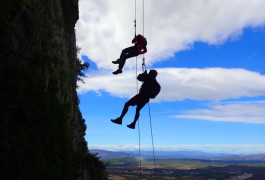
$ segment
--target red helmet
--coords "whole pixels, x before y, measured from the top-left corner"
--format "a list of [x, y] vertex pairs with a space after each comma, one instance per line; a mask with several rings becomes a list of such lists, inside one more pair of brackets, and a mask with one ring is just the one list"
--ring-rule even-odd
[[151, 69], [149, 72], [149, 74], [153, 74], [155, 77], [159, 74], [158, 73], [155, 69]]

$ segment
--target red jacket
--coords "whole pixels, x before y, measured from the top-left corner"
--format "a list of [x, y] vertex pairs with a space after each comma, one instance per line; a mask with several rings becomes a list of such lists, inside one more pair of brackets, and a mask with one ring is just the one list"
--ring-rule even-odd
[[132, 41], [133, 44], [134, 42], [138, 52], [138, 56], [139, 54], [143, 54], [147, 52], [147, 50], [146, 46], [144, 42], [145, 42], [145, 38], [141, 35], [140, 34], [136, 36]]

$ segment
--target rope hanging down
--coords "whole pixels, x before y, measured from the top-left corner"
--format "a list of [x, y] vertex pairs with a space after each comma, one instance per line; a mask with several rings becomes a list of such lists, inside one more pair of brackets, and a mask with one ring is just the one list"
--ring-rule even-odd
[[[141, 143], [140, 145], [141, 139], [140, 126], [140, 122], [138, 119], [138, 147], [139, 151], [138, 151], [139, 167], [139, 179], [141, 179]], [[138, 85], [137, 74], [138, 76], [137, 67], [138, 67], [137, 62], [137, 55], [135, 59], [136, 61], [136, 91], [138, 95]], [[137, 29], [136, 22], [136, 7], [137, 3], [136, 5], [136, 0], [135, 1], [135, 17], [134, 22], [135, 36], [136, 38], [136, 27]]]
[[[144, 57], [145, 53], [143, 53], [142, 62], [142, 71], [143, 73], [146, 69], [145, 62], [145, 55]], [[145, 25], [144, 20], [144, 0], [142, 1], [143, 3], [143, 13], [142, 11], [143, 15], [143, 22], [142, 20], [143, 24], [143, 35], [145, 38], [144, 29], [145, 31], [144, 27], [144, 23]]]
[[[155, 155], [154, 150], [155, 152], [154, 145], [153, 136], [152, 123], [151, 114], [150, 105], [148, 101], [149, 116], [150, 122], [151, 135], [152, 141], [153, 154], [153, 158], [155, 169], [155, 176], [157, 180], [156, 167], [156, 162]], [[141, 146], [140, 142], [141, 142], [140, 124], [140, 120], [138, 120], [138, 126], [139, 148], [139, 173], [141, 178]], [[146, 69], [145, 60], [145, 54], [143, 54], [142, 61], [142, 73], [144, 73]], [[134, 21], [135, 35], [136, 38], [136, 31], [137, 25], [136, 27], [137, 22], [136, 15], [137, 14], [136, 10], [136, 0], [135, 1], [135, 17]], [[143, 1], [143, 19], [143, 37], [144, 35], [145, 28], [144, 13], [144, 9], [145, 11], [144, 4], [144, 0]], [[136, 58], [136, 82], [137, 94], [138, 92], [138, 88], [137, 73], [138, 75], [137, 68], [137, 55]]]

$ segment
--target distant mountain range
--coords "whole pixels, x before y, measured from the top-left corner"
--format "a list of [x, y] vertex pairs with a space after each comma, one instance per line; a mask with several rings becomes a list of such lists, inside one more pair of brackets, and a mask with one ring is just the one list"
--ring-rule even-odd
[[97, 149], [90, 149], [89, 152], [93, 153], [97, 153], [100, 158], [103, 159], [121, 158], [134, 158], [138, 156], [134, 153], [120, 152], [109, 151]]
[[[156, 159], [192, 159], [211, 160], [232, 161], [265, 161], [265, 154], [246, 154], [242, 155], [223, 153], [211, 153], [199, 151], [155, 151], [155, 155]], [[91, 154], [92, 153], [97, 153], [99, 157], [103, 160], [107, 159], [120, 158], [138, 158], [139, 156], [139, 152], [137, 151], [109, 151], [97, 149], [90, 149]], [[153, 152], [151, 151], [141, 151], [141, 157], [147, 159], [152, 159], [153, 157]]]

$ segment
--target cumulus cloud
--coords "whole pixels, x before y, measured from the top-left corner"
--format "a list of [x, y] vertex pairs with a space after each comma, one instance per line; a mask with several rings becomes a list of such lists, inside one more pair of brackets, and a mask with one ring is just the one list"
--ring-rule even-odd
[[[157, 70], [159, 74], [157, 78], [162, 87], [161, 92], [156, 99], [158, 101], [177, 101], [186, 99], [199, 100], [210, 100], [215, 101], [233, 98], [264, 96], [265, 94], [265, 76], [258, 73], [242, 69], [207, 68], [203, 69], [193, 68], [158, 68]], [[87, 78], [84, 79], [85, 83], [79, 83], [78, 93], [84, 93], [88, 91], [100, 92], [103, 91], [107, 92], [114, 96], [121, 97], [130, 97], [136, 94], [136, 76], [135, 71], [128, 71], [116, 76], [112, 75], [110, 71], [93, 72], [89, 73]], [[138, 86], [139, 88], [142, 82], [138, 82]]]
[[205, 109], [201, 109], [185, 111], [184, 114], [180, 115], [173, 116], [174, 118], [195, 119], [206, 120], [215, 121], [236, 122], [250, 123], [261, 124], [265, 124], [265, 101], [256, 101], [254, 102], [242, 102], [225, 104], [221, 104], [211, 105]]
[[[229, 39], [240, 36], [244, 28], [264, 26], [265, 20], [265, 1], [261, 0], [229, 0], [216, 0], [212, 1], [206, 0], [165, 0], [162, 2], [159, 0], [145, 0], [145, 34], [148, 40], [148, 53], [146, 54], [148, 66], [149, 65], [172, 56], [177, 52], [191, 47], [194, 42], [199, 41], [214, 45], [222, 44]], [[134, 29], [133, 25], [134, 15], [134, 1], [114, 0], [100, 0], [94, 1], [84, 0], [80, 0], [79, 6], [80, 16], [79, 20], [76, 26], [77, 34], [77, 43], [81, 48], [81, 54], [86, 55], [100, 67], [98, 68], [113, 69], [117, 67], [110, 63], [119, 56], [122, 49], [131, 45], [131, 40], [134, 35]], [[141, 1], [137, 1], [137, 32], [142, 34], [142, 5]], [[134, 63], [131, 61], [126, 64], [126, 67], [133, 67]]]

